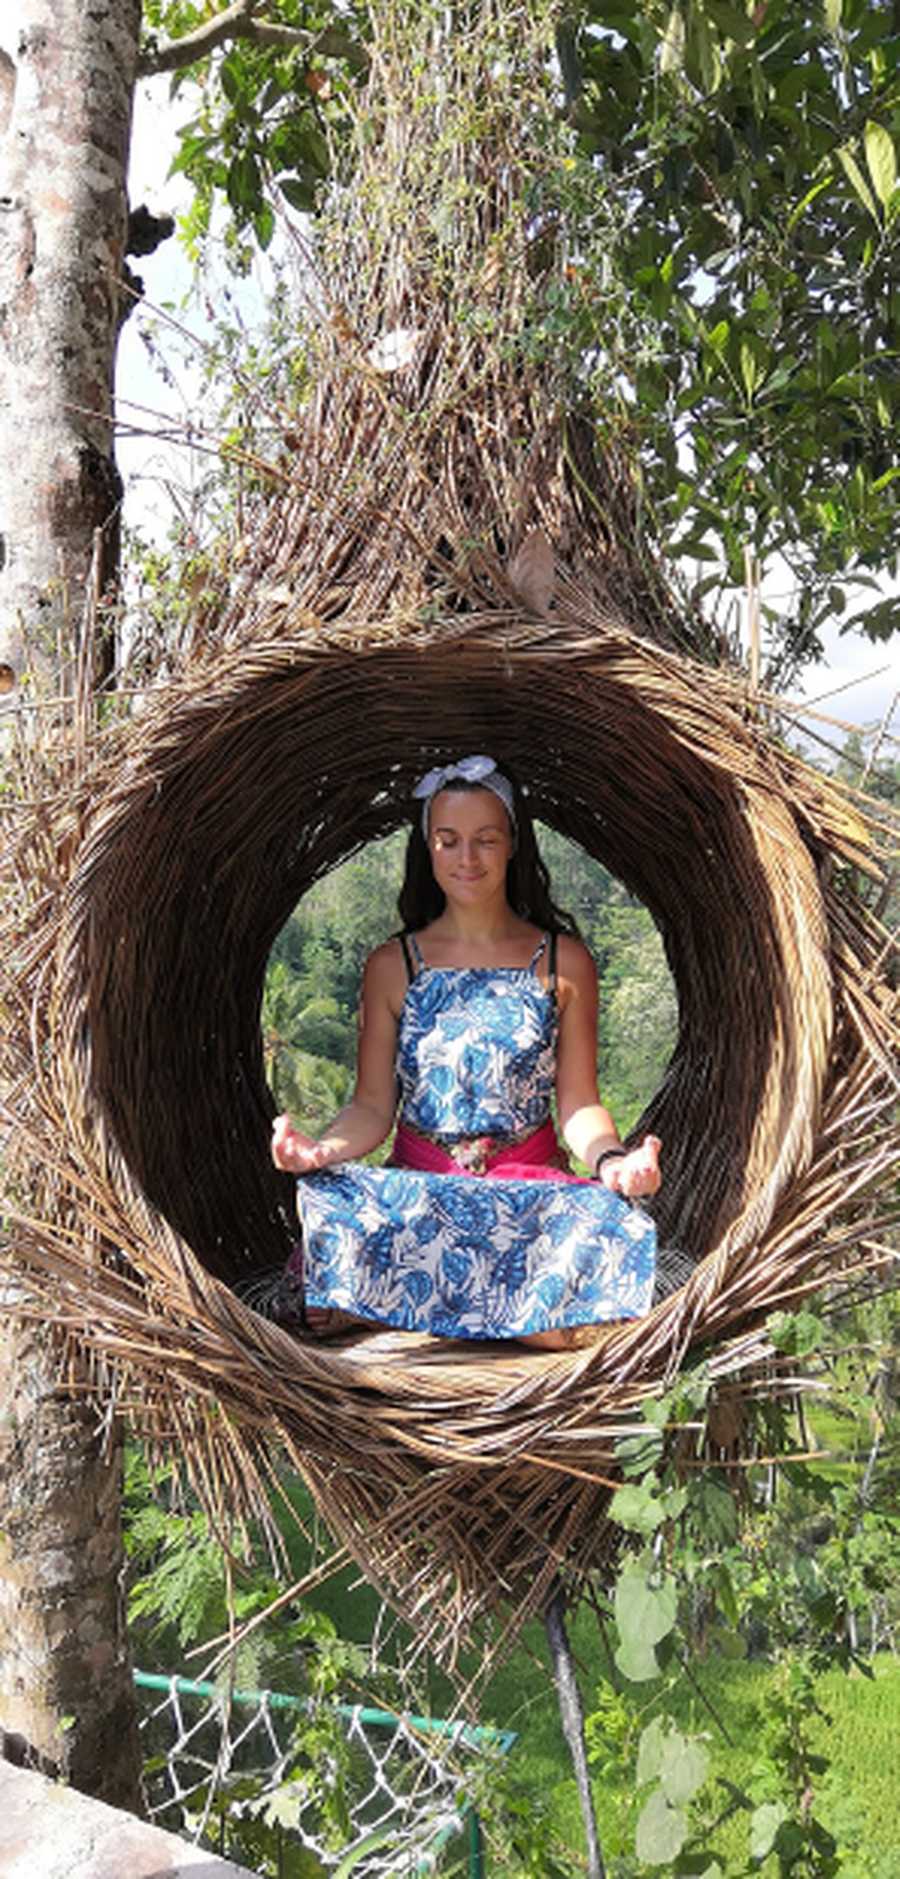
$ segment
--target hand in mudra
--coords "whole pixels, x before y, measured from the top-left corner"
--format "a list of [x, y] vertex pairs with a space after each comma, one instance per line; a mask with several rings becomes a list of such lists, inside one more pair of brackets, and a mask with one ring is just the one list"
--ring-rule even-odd
[[653, 1195], [658, 1191], [661, 1183], [661, 1173], [659, 1165], [659, 1154], [662, 1145], [660, 1139], [652, 1135], [647, 1135], [639, 1146], [620, 1158], [611, 1159], [603, 1164], [600, 1178], [606, 1187], [628, 1199], [636, 1199]]
[[296, 1129], [286, 1113], [275, 1118], [272, 1127], [271, 1154], [275, 1165], [284, 1171], [298, 1175], [310, 1173], [328, 1164], [328, 1150], [320, 1143]]

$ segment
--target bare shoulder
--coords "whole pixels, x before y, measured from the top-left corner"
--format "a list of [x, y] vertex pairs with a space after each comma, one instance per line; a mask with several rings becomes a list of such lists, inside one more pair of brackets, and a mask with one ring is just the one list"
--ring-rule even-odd
[[560, 979], [578, 988], [589, 988], [596, 985], [597, 973], [594, 960], [589, 950], [581, 940], [569, 934], [560, 934], [558, 938], [557, 960]]
[[366, 960], [363, 977], [363, 997], [370, 1003], [386, 1003], [394, 1014], [398, 1013], [403, 1001], [408, 981], [408, 975], [401, 944], [397, 937], [393, 937], [372, 951]]

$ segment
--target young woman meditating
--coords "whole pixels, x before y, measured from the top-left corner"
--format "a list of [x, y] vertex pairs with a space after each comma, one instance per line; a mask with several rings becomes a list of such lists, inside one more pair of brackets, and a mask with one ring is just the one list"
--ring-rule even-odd
[[[358, 1068], [353, 1096], [316, 1142], [280, 1115], [273, 1124], [273, 1156], [278, 1167], [296, 1174], [303, 1240], [282, 1281], [280, 1316], [299, 1318], [321, 1334], [358, 1321], [469, 1339], [513, 1338], [557, 1349], [586, 1340], [582, 1327], [639, 1315], [649, 1309], [654, 1289], [655, 1232], [646, 1215], [628, 1204], [659, 1189], [659, 1141], [652, 1135], [627, 1152], [598, 1094], [596, 1074], [597, 982], [594, 964], [568, 917], [555, 908], [527, 809], [517, 786], [486, 756], [469, 756], [428, 773], [415, 788], [416, 806], [399, 906], [405, 932], [376, 949], [366, 962], [361, 999]], [[550, 1117], [553, 1095], [564, 1140], [593, 1176], [573, 1176]], [[359, 1159], [383, 1142], [398, 1122], [389, 1165], [369, 1168]]]

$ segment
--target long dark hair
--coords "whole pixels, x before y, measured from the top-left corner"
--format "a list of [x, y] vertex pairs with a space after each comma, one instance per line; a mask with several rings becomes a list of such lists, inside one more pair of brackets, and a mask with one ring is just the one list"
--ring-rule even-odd
[[[509, 904], [517, 915], [545, 931], [566, 933], [577, 936], [578, 930], [572, 916], [557, 907], [552, 898], [549, 873], [539, 851], [527, 802], [516, 779], [504, 764], [503, 772], [512, 785], [515, 816], [515, 847], [507, 868], [506, 891]], [[446, 905], [445, 896], [435, 880], [429, 852], [422, 828], [422, 805], [417, 800], [406, 853], [404, 878], [398, 900], [399, 911], [404, 931], [418, 931], [439, 917]], [[447, 787], [459, 792], [485, 787], [482, 783], [454, 777]]]

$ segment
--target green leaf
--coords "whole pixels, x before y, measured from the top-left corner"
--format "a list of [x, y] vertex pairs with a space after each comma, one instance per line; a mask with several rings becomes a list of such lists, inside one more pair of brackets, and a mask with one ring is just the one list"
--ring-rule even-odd
[[241, 68], [238, 62], [231, 58], [226, 58], [220, 68], [220, 80], [222, 88], [229, 103], [237, 104], [244, 89]]
[[628, 1484], [618, 1490], [611, 1502], [609, 1511], [610, 1517], [615, 1523], [626, 1530], [648, 1536], [655, 1532], [667, 1517], [663, 1504], [649, 1486]]
[[621, 1641], [614, 1653], [614, 1660], [622, 1675], [632, 1682], [638, 1683], [652, 1680], [660, 1675], [660, 1667], [654, 1648], [648, 1641], [637, 1636]]
[[722, 560], [720, 551], [703, 538], [689, 535], [667, 543], [666, 552], [673, 556], [689, 556], [698, 561], [710, 563], [718, 563]]
[[671, 9], [661, 41], [659, 59], [659, 66], [662, 73], [676, 72], [683, 69], [685, 48], [685, 25], [684, 18], [680, 5], [675, 5]]
[[349, 1853], [335, 1870], [333, 1879], [349, 1879], [352, 1874], [369, 1855], [388, 1845], [394, 1835], [395, 1829], [381, 1829], [370, 1834]]
[[677, 1857], [687, 1836], [687, 1819], [683, 1812], [670, 1806], [664, 1795], [658, 1790], [649, 1797], [638, 1819], [635, 1845], [638, 1858], [650, 1866], [670, 1863]]
[[578, 50], [577, 36], [572, 21], [562, 21], [556, 29], [556, 48], [564, 89], [566, 106], [570, 108], [576, 103], [581, 93], [584, 81]]
[[752, 400], [755, 391], [765, 376], [765, 366], [766, 356], [765, 349], [760, 346], [758, 342], [750, 338], [745, 338], [741, 340], [740, 353], [740, 364], [741, 374], [748, 398]]
[[709, 1634], [710, 1646], [727, 1662], [743, 1661], [747, 1654], [747, 1644], [739, 1631], [721, 1626], [717, 1626]]
[[645, 1399], [642, 1405], [642, 1413], [645, 1419], [653, 1428], [661, 1433], [666, 1427], [670, 1418], [673, 1400], [671, 1393], [658, 1397]]
[[711, 33], [706, 18], [695, 5], [689, 17], [688, 50], [688, 62], [692, 75], [697, 78], [705, 91], [711, 94], [719, 87], [722, 74], [722, 63], [718, 47]]
[[260, 1799], [258, 1810], [269, 1825], [287, 1829], [296, 1828], [304, 1803], [309, 1798], [310, 1776], [306, 1775], [283, 1782], [276, 1788], [265, 1793]]
[[306, 120], [297, 129], [297, 148], [304, 165], [318, 177], [323, 178], [328, 174], [329, 164], [329, 153], [326, 139], [315, 123]]
[[620, 1573], [614, 1594], [614, 1613], [620, 1639], [616, 1661], [623, 1673], [633, 1681], [644, 1681], [658, 1674], [658, 1667], [653, 1647], [667, 1637], [674, 1627], [677, 1613], [677, 1589], [673, 1579], [665, 1579], [658, 1585], [651, 1584], [646, 1567], [638, 1563], [627, 1563]]
[[736, 1539], [738, 1530], [738, 1512], [734, 1494], [727, 1483], [710, 1471], [702, 1475], [694, 1482], [691, 1503], [691, 1513], [696, 1527], [707, 1543], [714, 1546], [729, 1545]]
[[617, 1465], [626, 1477], [639, 1477], [653, 1469], [660, 1456], [662, 1443], [662, 1431], [652, 1428], [640, 1433], [620, 1438], [616, 1443], [615, 1453]]
[[675, 1730], [669, 1736], [664, 1744], [659, 1778], [662, 1790], [673, 1807], [687, 1804], [701, 1788], [708, 1775], [710, 1758], [707, 1750], [699, 1740], [685, 1737]]
[[242, 152], [234, 158], [229, 166], [226, 181], [226, 190], [230, 204], [235, 210], [256, 212], [262, 201], [260, 169], [255, 156], [248, 152]]
[[616, 1587], [614, 1605], [616, 1620], [621, 1632], [629, 1636], [637, 1633], [656, 1645], [674, 1629], [677, 1611], [677, 1589], [674, 1579], [665, 1578], [657, 1586], [651, 1583], [644, 1567], [639, 1564], [626, 1566], [620, 1575]]
[[774, 1313], [769, 1320], [767, 1327], [770, 1338], [775, 1348], [789, 1355], [804, 1356], [821, 1347], [825, 1336], [825, 1328], [822, 1320], [810, 1311], [802, 1310], [795, 1313]]
[[837, 149], [837, 156], [860, 200], [874, 219], [878, 221], [878, 210], [874, 199], [857, 161], [848, 146], [842, 146]]
[[883, 206], [887, 207], [897, 181], [897, 158], [893, 140], [886, 127], [873, 120], [867, 120], [864, 132], [864, 142], [867, 165], [877, 196]]
[[275, 220], [273, 210], [268, 203], [264, 202], [256, 214], [253, 221], [254, 231], [260, 248], [264, 251], [268, 249], [273, 238], [275, 226]]
[[708, 0], [706, 9], [720, 33], [740, 46], [746, 46], [752, 43], [757, 30], [755, 22], [747, 12], [742, 12], [738, 6], [729, 3], [729, 0]]
[[669, 1488], [665, 1490], [662, 1499], [663, 1499], [666, 1520], [675, 1520], [679, 1518], [689, 1501], [689, 1487], [685, 1485], [678, 1488]]
[[310, 213], [316, 208], [316, 185], [309, 179], [299, 176], [280, 176], [278, 180], [278, 187], [291, 207], [301, 212]]
[[636, 1769], [636, 1783], [641, 1786], [658, 1779], [662, 1765], [666, 1739], [666, 1730], [662, 1718], [657, 1715], [644, 1729], [640, 1737]]
[[807, 210], [822, 192], [830, 187], [833, 179], [828, 175], [820, 179], [809, 188], [801, 199], [793, 208], [788, 218], [787, 225], [788, 232], [792, 232]]
[[788, 1810], [780, 1801], [761, 1805], [755, 1809], [751, 1818], [750, 1841], [750, 1857], [761, 1862], [772, 1852], [780, 1828], [788, 1820]]
[[825, 0], [824, 9], [826, 25], [832, 33], [836, 32], [841, 23], [843, 0]]

